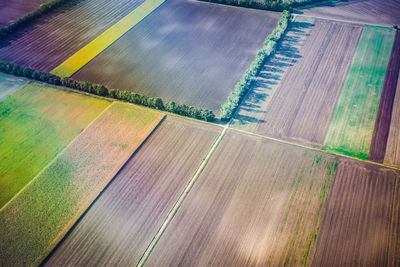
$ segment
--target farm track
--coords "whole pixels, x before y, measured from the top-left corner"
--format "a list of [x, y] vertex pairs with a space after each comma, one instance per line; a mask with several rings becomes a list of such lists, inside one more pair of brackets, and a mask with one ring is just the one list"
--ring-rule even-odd
[[339, 1], [331, 5], [327, 4], [316, 4], [314, 8], [308, 9], [300, 9], [297, 13], [303, 15], [315, 17], [320, 17], [325, 19], [342, 20], [378, 25], [391, 26], [394, 24], [400, 24], [399, 10], [400, 10], [400, 0], [352, 0], [350, 1]]
[[215, 5], [197, 1], [175, 0], [168, 0], [137, 25], [71, 77], [78, 80], [87, 80], [105, 85], [109, 88], [128, 90], [169, 101], [207, 108], [218, 114], [220, 108], [256, 55], [257, 50], [261, 48], [265, 37], [275, 29], [280, 13]]
[[316, 252], [312, 266], [346, 266], [350, 265], [375, 266], [400, 266], [400, 208], [400, 172], [383, 168], [378, 168], [362, 163], [341, 159], [339, 163], [332, 189], [330, 194], [323, 224], [318, 237]]
[[388, 66], [382, 91], [382, 93], [378, 111], [373, 135], [370, 148], [369, 159], [375, 161], [383, 163], [386, 150], [388, 144], [388, 140], [394, 103], [399, 76], [400, 68], [400, 32], [397, 30]]
[[299, 51], [292, 51], [288, 49], [287, 53], [296, 53], [293, 66], [289, 67], [278, 88], [255, 129], [256, 133], [315, 146], [321, 147], [326, 134], [349, 67], [362, 29], [361, 26], [323, 20], [315, 20], [314, 25], [308, 25], [312, 28], [305, 44]]
[[144, 1], [142, 0], [131, 1], [109, 0], [73, 0], [55, 9], [51, 13], [37, 19], [33, 24], [24, 28], [0, 42], [0, 60], [31, 68], [49, 72], [87, 44], [138, 6]]
[[234, 131], [228, 130], [203, 172], [148, 258], [147, 266], [204, 266], [208, 264], [219, 266], [241, 266], [250, 265], [265, 266], [266, 264], [279, 265], [286, 263], [290, 265], [304, 263], [311, 259], [314, 251], [314, 236], [322, 219], [324, 205], [336, 163], [334, 157], [289, 146]]
[[132, 266], [137, 263], [155, 234], [195, 171], [197, 166], [192, 162], [200, 163], [220, 131], [220, 127], [210, 126], [168, 116], [155, 132], [131, 158], [71, 231], [55, 250], [44, 265], [48, 266], [72, 264], [77, 265], [95, 266], [100, 264]]
[[28, 13], [33, 11], [37, 9], [40, 5], [49, 1], [50, 0], [31, 0], [27, 1], [23, 0], [5, 0], [0, 2], [0, 28], [5, 27], [14, 22]]

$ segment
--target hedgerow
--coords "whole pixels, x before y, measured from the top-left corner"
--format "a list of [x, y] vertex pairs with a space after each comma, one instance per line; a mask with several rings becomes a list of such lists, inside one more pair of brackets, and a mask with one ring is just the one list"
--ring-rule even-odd
[[266, 61], [275, 51], [277, 43], [280, 39], [286, 30], [290, 21], [291, 15], [290, 11], [283, 11], [281, 18], [278, 22], [277, 26], [264, 42], [264, 45], [262, 49], [258, 51], [255, 60], [251, 63], [250, 67], [246, 70], [241, 80], [235, 85], [235, 89], [229, 96], [226, 101], [221, 107], [221, 120], [226, 121], [230, 119], [244, 97], [250, 88], [256, 78], [262, 67]]
[[320, 2], [324, 0], [254, 0], [256, 1], [250, 0], [199, 0], [201, 1], [228, 5], [237, 6], [256, 9], [276, 11], [292, 10], [294, 7], [298, 7], [304, 5]]
[[156, 109], [163, 110], [180, 115], [194, 118], [207, 121], [213, 121], [215, 118], [215, 114], [209, 110], [190, 106], [173, 102], [167, 102], [165, 105], [162, 99], [139, 94], [129, 91], [114, 89], [110, 90], [101, 84], [97, 84], [86, 81], [81, 82], [68, 77], [62, 78], [56, 75], [46, 72], [35, 70], [25, 67], [23, 67], [9, 63], [0, 62], [0, 71], [9, 74], [39, 81], [58, 86], [62, 86], [89, 93], [101, 96], [114, 98], [115, 99]]
[[9, 34], [10, 34], [19, 28], [26, 25], [32, 21], [32, 20], [45, 13], [46, 13], [52, 9], [57, 7], [66, 2], [70, 0], [52, 0], [48, 2], [40, 5], [39, 8], [27, 14], [23, 17], [17, 20], [6, 27], [2, 28], [0, 28], [0, 40]]

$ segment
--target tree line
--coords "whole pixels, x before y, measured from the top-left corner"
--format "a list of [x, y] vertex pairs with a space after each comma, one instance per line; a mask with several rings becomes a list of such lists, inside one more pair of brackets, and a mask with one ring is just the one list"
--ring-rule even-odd
[[251, 8], [256, 9], [267, 10], [278, 11], [291, 10], [295, 7], [323, 1], [324, 0], [199, 0], [201, 1], [221, 4]]
[[276, 27], [271, 34], [267, 36], [262, 49], [258, 51], [255, 60], [251, 63], [250, 67], [246, 70], [243, 76], [240, 81], [236, 84], [233, 92], [228, 96], [227, 100], [221, 107], [221, 120], [226, 121], [230, 119], [255, 80], [261, 69], [269, 57], [275, 52], [277, 43], [281, 38], [287, 28], [291, 18], [291, 13], [288, 11], [283, 11], [282, 15]]
[[52, 0], [48, 2], [40, 5], [39, 8], [25, 15], [24, 17], [20, 18], [6, 27], [2, 28], [0, 28], [0, 39], [1, 39], [15, 31], [19, 28], [24, 26], [28, 24], [33, 20], [39, 16], [49, 11], [50, 10], [59, 6], [65, 2], [69, 1], [67, 0]]
[[178, 104], [172, 101], [165, 103], [165, 105], [161, 98], [147, 96], [128, 91], [116, 89], [112, 89], [110, 90], [101, 84], [97, 84], [86, 81], [81, 82], [68, 77], [62, 78], [56, 75], [46, 72], [35, 70], [25, 67], [23, 67], [9, 63], [0, 62], [0, 70], [1, 72], [27, 78], [57, 86], [62, 86], [89, 93], [105, 97], [109, 97], [131, 103], [140, 105], [181, 115], [206, 121], [212, 121], [215, 119], [215, 115], [211, 110], [194, 107], [183, 104]]

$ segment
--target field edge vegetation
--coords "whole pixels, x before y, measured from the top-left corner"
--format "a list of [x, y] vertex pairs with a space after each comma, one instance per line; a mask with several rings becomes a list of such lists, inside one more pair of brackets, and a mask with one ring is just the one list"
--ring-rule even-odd
[[8, 35], [12, 33], [31, 22], [35, 19], [43, 14], [50, 12], [53, 9], [58, 7], [66, 2], [68, 2], [68, 0], [51, 0], [46, 3], [42, 4], [41, 4], [39, 8], [27, 14], [21, 18], [20, 18], [6, 27], [0, 28], [0, 40], [1, 40]]
[[221, 121], [228, 121], [233, 115], [239, 106], [245, 95], [250, 90], [251, 86], [262, 68], [270, 56], [272, 56], [276, 49], [277, 44], [281, 38], [284, 34], [291, 20], [291, 13], [286, 10], [282, 12], [282, 15], [276, 27], [271, 34], [268, 35], [263, 44], [263, 48], [258, 51], [256, 57], [249, 67], [245, 72], [241, 80], [235, 85], [235, 89], [228, 97], [225, 103], [221, 104]]
[[86, 81], [80, 82], [68, 77], [62, 78], [56, 75], [46, 72], [31, 69], [27, 67], [23, 67], [9, 63], [0, 62], [0, 72], [30, 79], [58, 86], [62, 86], [73, 89], [101, 96], [108, 97], [134, 104], [140, 105], [155, 109], [174, 113], [183, 116], [210, 122], [215, 120], [215, 114], [210, 110], [202, 108], [189, 106], [185, 104], [181, 104], [170, 101], [164, 104], [164, 102], [161, 98], [155, 97], [151, 97], [129, 91], [116, 89], [110, 89], [110, 90], [103, 85]]

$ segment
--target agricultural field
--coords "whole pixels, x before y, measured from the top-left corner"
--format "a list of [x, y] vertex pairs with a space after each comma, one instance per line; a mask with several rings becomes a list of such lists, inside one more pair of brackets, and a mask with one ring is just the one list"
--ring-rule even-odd
[[362, 158], [368, 158], [382, 91], [389, 60], [391, 53], [395, 35], [395, 31], [391, 28], [374, 26], [368, 26], [364, 28], [350, 67], [337, 104], [324, 142], [324, 146], [329, 149], [337, 152]]
[[233, 126], [265, 135], [315, 146], [322, 146], [348, 70], [362, 30], [362, 26], [353, 24], [323, 20], [298, 17], [289, 27], [288, 31], [275, 55], [263, 68], [249, 96], [244, 102], [233, 122]]
[[98, 83], [104, 84], [109, 88], [129, 90], [154, 97], [159, 97], [167, 101], [172, 100], [176, 102], [209, 109], [218, 114], [220, 106], [224, 102], [254, 58], [257, 50], [263, 46], [264, 39], [276, 26], [280, 13], [239, 8], [194, 1], [174, 0], [168, 0], [132, 29], [71, 77], [78, 80], [87, 80]]
[[0, 103], [0, 208], [4, 205], [29, 182], [60, 152], [91, 122], [109, 105], [109, 101], [83, 95], [37, 83], [29, 83]]
[[14, 22], [28, 13], [33, 11], [37, 9], [40, 5], [49, 1], [50, 0], [31, 0], [27, 1], [23, 0], [9, 0], [5, 1], [0, 1], [0, 28], [5, 27]]
[[138, 147], [142, 144], [164, 116], [160, 113], [128, 104], [114, 102], [41, 172], [38, 176], [4, 207], [0, 211], [0, 241], [0, 266], [11, 266], [38, 265], [56, 245], [117, 173]]
[[397, 87], [393, 107], [391, 121], [390, 129], [385, 153], [384, 162], [387, 164], [394, 165], [400, 167], [400, 137], [399, 139], [400, 133], [400, 75], [397, 82]]
[[324, 216], [324, 210], [337, 163], [334, 157], [309, 150], [282, 144], [230, 130], [223, 139], [209, 162], [150, 255], [146, 263], [150, 266], [263, 266], [304, 265], [312, 260], [315, 249], [315, 240]]
[[330, 193], [324, 221], [318, 236], [316, 252], [312, 266], [400, 266], [400, 213], [400, 172], [349, 160], [343, 158], [339, 163], [332, 189]]
[[329, 0], [321, 3], [306, 7], [297, 11], [296, 13], [307, 15], [307, 16], [318, 17], [336, 20], [344, 20], [388, 26], [392, 26], [394, 24], [400, 24], [400, 15], [399, 17], [400, 4], [400, 0], [349, 0], [345, 1]]
[[[375, 123], [373, 135], [370, 148], [369, 159], [381, 163], [384, 161], [385, 153], [387, 145], [391, 151], [392, 142], [388, 146], [388, 140], [392, 116], [397, 116], [398, 114], [392, 112], [394, 105], [399, 105], [399, 100], [395, 102], [396, 88], [398, 85], [398, 81], [400, 70], [400, 32], [397, 30], [391, 53], [383, 87], [378, 111]], [[392, 127], [396, 127], [396, 123], [394, 122]], [[394, 148], [397, 148], [396, 144]]]
[[50, 256], [44, 265], [49, 266], [78, 265], [104, 265], [135, 266], [143, 253], [186, 185], [193, 175], [201, 161], [222, 129], [218, 127], [206, 125], [172, 117], [167, 117], [153, 134], [132, 157], [73, 229]]
[[50, 71], [66, 60], [99, 35], [121, 19], [141, 4], [145, 0], [133, 0], [129, 1], [111, 0], [72, 0], [51, 11], [49, 14], [41, 16], [33, 23], [8, 37], [4, 40], [0, 40], [0, 61], [8, 62], [23, 66], [29, 67], [43, 71]]
[[0, 102], [20, 88], [27, 83], [27, 80], [10, 75], [2, 73], [0, 73]]

